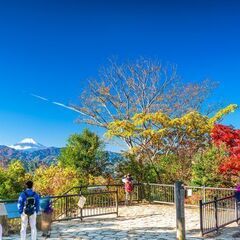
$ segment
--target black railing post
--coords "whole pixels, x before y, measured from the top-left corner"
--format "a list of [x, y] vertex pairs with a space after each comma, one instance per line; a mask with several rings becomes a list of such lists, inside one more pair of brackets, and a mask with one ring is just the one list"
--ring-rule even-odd
[[84, 209], [80, 208], [80, 220], [83, 221], [83, 210]]
[[[83, 221], [83, 210], [81, 206], [80, 211], [80, 220]], [[83, 196], [82, 195], [82, 188], [80, 185], [79, 192], [79, 197]]]
[[235, 199], [235, 214], [237, 224], [239, 220], [238, 211], [238, 201], [236, 197]]
[[137, 201], [139, 205], [139, 185], [137, 185]]
[[201, 234], [203, 237], [203, 205], [202, 200], [199, 201], [200, 211], [200, 226]]
[[117, 218], [119, 214], [118, 209], [118, 200], [119, 202], [118, 195], [118, 191], [116, 189], [116, 212]]
[[216, 228], [217, 233], [218, 231], [218, 210], [217, 201], [217, 197], [214, 197], [214, 201], [215, 215], [215, 220], [216, 226], [215, 224]]
[[68, 198], [69, 197], [65, 196], [65, 213], [66, 219], [68, 216]]

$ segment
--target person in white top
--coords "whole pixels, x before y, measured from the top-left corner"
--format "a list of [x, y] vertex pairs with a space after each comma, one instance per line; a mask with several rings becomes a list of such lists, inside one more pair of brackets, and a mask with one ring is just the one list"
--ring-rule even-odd
[[0, 240], [2, 240], [3, 231], [2, 224], [2, 217], [7, 215], [7, 212], [5, 207], [3, 203], [0, 203]]

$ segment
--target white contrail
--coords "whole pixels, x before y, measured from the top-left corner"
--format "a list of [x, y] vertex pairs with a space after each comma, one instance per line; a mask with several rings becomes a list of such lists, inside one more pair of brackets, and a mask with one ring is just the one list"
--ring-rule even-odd
[[48, 99], [44, 97], [40, 96], [36, 94], [31, 93], [30, 95], [34, 97], [42, 100], [45, 101], [52, 103], [52, 104], [57, 105], [66, 109], [69, 109], [70, 110], [84, 115], [85, 114], [80, 111], [72, 107], [65, 104], [53, 101], [51, 101]]
[[45, 101], [50, 101], [46, 98], [32, 93], [30, 95], [34, 97]]
[[76, 112], [81, 113], [83, 112], [79, 111], [76, 109], [72, 107], [66, 105], [62, 103], [56, 102], [51, 102], [54, 104], [62, 107]]

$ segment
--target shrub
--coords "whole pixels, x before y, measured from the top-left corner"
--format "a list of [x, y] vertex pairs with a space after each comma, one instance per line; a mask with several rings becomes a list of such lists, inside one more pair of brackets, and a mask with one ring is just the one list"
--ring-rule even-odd
[[10, 199], [17, 198], [20, 192], [23, 191], [25, 184], [26, 181], [32, 179], [32, 176], [26, 172], [21, 162], [17, 160], [13, 160], [7, 168], [0, 168], [0, 183], [1, 181], [0, 190], [0, 194], [1, 198], [6, 199]]
[[64, 168], [57, 165], [57, 166], [44, 167], [40, 167], [35, 171], [34, 180], [34, 186], [37, 192], [43, 195], [61, 195], [65, 192], [71, 188], [80, 184], [85, 184], [85, 182], [84, 177], [79, 174], [76, 169], [74, 169], [70, 167], [66, 167]]

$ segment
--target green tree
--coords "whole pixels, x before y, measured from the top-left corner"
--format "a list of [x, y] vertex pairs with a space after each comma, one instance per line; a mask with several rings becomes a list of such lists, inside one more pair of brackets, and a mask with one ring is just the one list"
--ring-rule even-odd
[[191, 176], [191, 160], [189, 159], [184, 159], [178, 158], [180, 157], [175, 154], [171, 154], [167, 155], [163, 155], [158, 158], [156, 162], [156, 166], [161, 174], [161, 179], [162, 183], [171, 184], [173, 184], [176, 180], [180, 180], [186, 183], [190, 180]]
[[86, 129], [80, 134], [74, 134], [69, 137], [67, 145], [61, 152], [59, 160], [61, 166], [69, 166], [77, 169], [79, 173], [81, 173], [85, 175], [89, 175], [98, 176], [104, 173], [108, 164], [108, 153], [104, 151], [104, 144], [96, 134]]
[[197, 153], [194, 157], [193, 161], [192, 174], [192, 182], [194, 185], [203, 186], [211, 186], [216, 187], [227, 186], [229, 185], [229, 181], [223, 175], [220, 171], [220, 166], [222, 162], [223, 162], [227, 155], [226, 151], [222, 148], [211, 147], [209, 148], [203, 152]]

